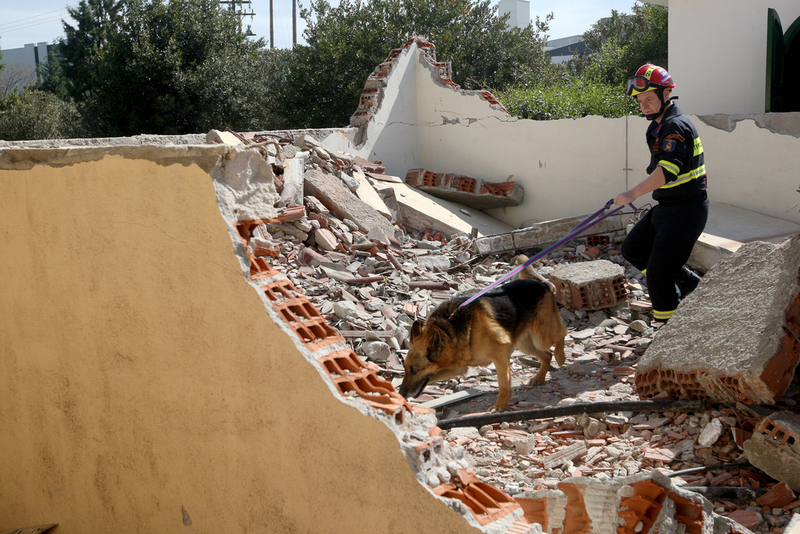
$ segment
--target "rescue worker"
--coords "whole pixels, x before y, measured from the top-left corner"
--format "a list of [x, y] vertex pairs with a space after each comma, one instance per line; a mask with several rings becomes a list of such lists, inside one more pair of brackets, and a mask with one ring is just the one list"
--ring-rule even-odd
[[707, 181], [702, 144], [694, 126], [673, 101], [671, 93], [675, 85], [671, 76], [665, 69], [651, 64], [641, 66], [627, 82], [627, 94], [636, 99], [642, 112], [650, 122], [645, 136], [651, 157], [647, 170], [648, 176], [641, 183], [615, 197], [613, 203], [620, 206], [629, 204], [639, 197], [650, 192], [657, 204], [638, 221], [623, 242], [621, 250], [626, 260], [645, 274], [655, 320], [665, 322], [671, 317], [681, 299], [697, 286], [700, 278], [685, 266], [695, 243], [705, 227], [708, 214]]

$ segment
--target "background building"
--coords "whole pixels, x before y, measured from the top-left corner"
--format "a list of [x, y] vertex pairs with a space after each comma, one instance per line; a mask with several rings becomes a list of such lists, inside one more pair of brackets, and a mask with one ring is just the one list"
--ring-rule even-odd
[[47, 62], [49, 46], [45, 41], [37, 44], [26, 44], [23, 48], [7, 49], [0, 49], [1, 56], [0, 63], [5, 66], [0, 73], [0, 94], [6, 95], [15, 89], [22, 90], [28, 84], [38, 80], [39, 72], [39, 67]]

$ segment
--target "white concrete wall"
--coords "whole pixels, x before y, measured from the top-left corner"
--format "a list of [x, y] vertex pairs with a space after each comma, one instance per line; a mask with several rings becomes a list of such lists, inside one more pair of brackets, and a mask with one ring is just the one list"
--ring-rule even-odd
[[[515, 181], [524, 186], [525, 194], [522, 205], [488, 212], [513, 227], [525, 227], [535, 222], [592, 213], [612, 198], [645, 178], [649, 155], [644, 139], [647, 123], [643, 117], [605, 118], [595, 117], [550, 121], [536, 121], [514, 118], [471, 91], [455, 90], [439, 81], [437, 73], [413, 45], [392, 71], [381, 107], [369, 125], [365, 144], [353, 151], [385, 163], [388, 173], [403, 178], [409, 169], [422, 167], [435, 172], [456, 173], [492, 182]], [[690, 115], [703, 141], [709, 175], [709, 198], [800, 224], [800, 136], [759, 126], [754, 119], [716, 115], [707, 117], [709, 124], [696, 115]], [[800, 113], [760, 115], [763, 124], [765, 117], [793, 132], [800, 132]], [[637, 207], [652, 202], [650, 194], [636, 201]]]
[[[396, 60], [394, 66], [388, 74], [383, 92], [383, 102], [390, 104], [380, 106], [366, 127], [366, 135], [369, 140], [363, 157], [372, 161], [379, 160], [390, 169], [409, 169], [417, 167], [418, 142], [417, 137], [417, 70], [415, 66], [418, 62], [419, 50], [415, 45], [404, 50]], [[427, 74], [425, 79], [431, 84], [431, 75]]]
[[778, 12], [785, 32], [800, 15], [800, 2], [791, 0], [669, 0], [669, 70], [676, 83], [675, 94], [679, 96], [681, 106], [688, 114], [724, 114], [761, 113], [765, 110], [767, 17], [768, 7]]
[[[736, 123], [732, 132], [705, 124], [702, 119], [692, 116], [703, 143], [709, 178], [709, 196], [711, 200], [730, 204], [756, 212], [800, 224], [800, 137], [759, 127], [753, 119], [747, 119]], [[783, 114], [795, 117], [796, 122], [800, 123], [800, 113]]]

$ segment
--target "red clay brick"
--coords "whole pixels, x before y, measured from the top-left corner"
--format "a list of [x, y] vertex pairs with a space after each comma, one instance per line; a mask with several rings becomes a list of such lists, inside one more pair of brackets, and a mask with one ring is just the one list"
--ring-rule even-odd
[[795, 501], [796, 497], [794, 493], [785, 481], [781, 481], [770, 489], [767, 493], [757, 498], [756, 501], [763, 506], [767, 506], [771, 508], [781, 508]]

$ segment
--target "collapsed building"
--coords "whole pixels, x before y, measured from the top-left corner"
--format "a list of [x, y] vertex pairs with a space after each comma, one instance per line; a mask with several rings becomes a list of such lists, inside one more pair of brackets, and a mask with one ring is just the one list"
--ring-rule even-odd
[[[585, 200], [551, 202], [566, 195], [551, 183], [538, 187], [538, 177], [446, 160], [434, 170], [407, 147], [377, 159], [388, 139], [424, 139], [391, 129], [409, 127], [397, 114], [424, 91], [397, 93], [397, 83], [429, 84], [433, 99], [448, 97], [486, 110], [482, 119], [443, 117], [441, 126], [468, 128], [484, 120], [521, 128], [487, 92], [465, 92], [447, 83], [447, 64], [437, 64], [431, 44], [418, 37], [390, 55], [370, 79], [350, 130], [301, 134], [213, 132], [209, 135], [3, 144], [0, 159], [4, 234], [2, 342], [2, 461], [7, 467], [1, 481], [0, 529], [58, 524], [56, 532], [153, 530], [382, 532], [419, 530], [504, 532], [627, 531], [747, 532], [741, 517], [718, 514], [710, 501], [655, 470], [622, 477], [568, 477], [512, 493], [483, 480], [442, 433], [434, 409], [404, 400], [376, 365], [355, 352], [351, 339], [383, 339], [394, 353], [406, 346], [404, 324], [391, 306], [377, 309], [394, 321], [392, 330], [371, 330], [369, 316], [345, 323], [361, 328], [357, 334], [332, 327], [332, 317], [351, 317], [388, 287], [408, 297], [400, 312], [422, 316], [440, 299], [497, 278], [498, 266], [491, 260], [470, 283], [443, 276], [491, 258], [554, 243], [590, 210]], [[787, 393], [797, 360], [797, 240], [797, 222], [725, 205], [718, 234], [705, 234], [692, 259], [708, 277], [648, 346], [606, 344], [613, 358], [636, 356], [633, 385], [641, 399], [689, 398], [740, 404], [774, 404]], [[795, 481], [771, 467], [776, 457], [785, 466], [796, 459], [794, 418], [779, 411], [765, 417], [748, 412], [750, 425], [737, 444], [755, 466], [797, 490]], [[589, 278], [554, 269], [550, 274], [568, 308], [581, 311], [628, 305], [629, 280], [614, 270]], [[708, 301], [717, 310], [753, 300], [764, 303], [743, 325], [717, 320], [718, 334], [691, 339], [679, 351], [700, 368], [688, 369], [666, 343], [699, 322], [708, 323]], [[590, 265], [623, 234], [632, 214], [621, 214], [598, 225], [574, 257]], [[757, 349], [743, 348], [741, 358], [759, 363], [742, 373], [743, 359], [710, 366], [718, 351], [741, 346], [749, 333]], [[555, 468], [589, 452], [581, 438], [543, 458]], [[798, 507], [790, 490], [775, 484], [769, 507]], [[337, 279], [365, 290], [350, 292], [352, 306], [334, 306]], [[622, 182], [584, 184], [593, 196], [605, 200]], [[513, 437], [520, 429], [493, 427], [530, 458], [538, 454]], [[732, 293], [716, 276], [747, 286], [753, 272], [764, 274], [757, 285]], [[458, 264], [441, 265], [443, 250], [460, 259]], [[364, 259], [345, 267], [336, 262], [345, 255]], [[300, 277], [311, 281], [316, 289], [300, 291]], [[740, 336], [724, 338], [732, 323]]]

